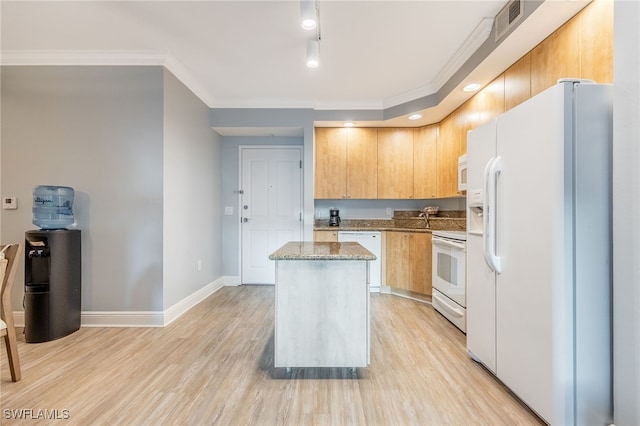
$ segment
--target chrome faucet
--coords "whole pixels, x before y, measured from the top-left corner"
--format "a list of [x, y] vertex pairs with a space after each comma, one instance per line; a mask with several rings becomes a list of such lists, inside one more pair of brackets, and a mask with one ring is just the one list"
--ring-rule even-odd
[[430, 227], [429, 219], [429, 215], [427, 212], [427, 208], [425, 207], [421, 213], [420, 212], [419, 216], [424, 218], [426, 223], [426, 228], [429, 229]]

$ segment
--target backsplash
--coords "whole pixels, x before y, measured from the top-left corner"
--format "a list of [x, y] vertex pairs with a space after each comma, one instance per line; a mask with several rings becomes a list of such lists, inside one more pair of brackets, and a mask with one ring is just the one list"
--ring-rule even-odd
[[[436, 216], [429, 216], [429, 226], [427, 229], [427, 222], [424, 217], [419, 216], [420, 210], [396, 210], [390, 219], [343, 219], [339, 228], [332, 229], [347, 229], [352, 230], [361, 228], [364, 229], [419, 229], [442, 230], [458, 230], [462, 231], [466, 230], [466, 220], [465, 211], [460, 210], [450, 211], [440, 211]], [[323, 228], [328, 227], [328, 220], [315, 218], [315, 228]]]
[[450, 199], [408, 200], [365, 200], [343, 199], [334, 200], [322, 199], [315, 199], [314, 216], [316, 220], [329, 218], [329, 209], [334, 208], [339, 209], [342, 220], [349, 219], [393, 219], [394, 212], [403, 211], [414, 211], [418, 212], [427, 206], [439, 206], [439, 216], [442, 217], [448, 211], [462, 211], [466, 210], [466, 198], [448, 198]]
[[[451, 210], [447, 211], [440, 211], [435, 215], [428, 215], [428, 229], [445, 230], [466, 230], [466, 212], [463, 210]], [[427, 228], [427, 219], [420, 216], [421, 211], [394, 211], [393, 219], [395, 227], [406, 228]]]

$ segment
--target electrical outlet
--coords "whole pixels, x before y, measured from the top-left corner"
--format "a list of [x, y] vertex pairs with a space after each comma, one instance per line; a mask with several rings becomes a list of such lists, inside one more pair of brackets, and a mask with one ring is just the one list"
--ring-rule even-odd
[[386, 208], [386, 213], [388, 216], [392, 216], [393, 214], [392, 208]]
[[197, 263], [197, 271], [201, 271], [202, 269], [202, 260], [198, 260]]
[[224, 214], [227, 215], [233, 215], [233, 207], [231, 206], [225, 206]]

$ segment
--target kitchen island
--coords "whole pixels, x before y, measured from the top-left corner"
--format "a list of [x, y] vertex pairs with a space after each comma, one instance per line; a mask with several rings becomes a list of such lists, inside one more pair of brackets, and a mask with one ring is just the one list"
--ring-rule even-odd
[[369, 362], [369, 262], [377, 258], [357, 242], [289, 242], [269, 256], [276, 264], [274, 367], [366, 367]]

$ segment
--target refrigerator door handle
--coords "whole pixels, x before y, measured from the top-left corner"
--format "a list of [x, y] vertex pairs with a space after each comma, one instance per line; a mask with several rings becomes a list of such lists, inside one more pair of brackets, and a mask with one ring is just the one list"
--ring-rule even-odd
[[483, 181], [484, 186], [483, 190], [484, 194], [483, 199], [483, 212], [482, 216], [483, 226], [483, 231], [482, 235], [483, 241], [483, 255], [486, 263], [492, 271], [495, 271], [491, 262], [489, 255], [490, 250], [488, 244], [489, 240], [487, 235], [490, 231], [489, 224], [491, 219], [490, 218], [493, 214], [493, 210], [490, 210], [491, 204], [489, 199], [490, 193], [490, 173], [492, 165], [496, 157], [492, 157], [487, 163], [484, 168]]
[[501, 273], [501, 258], [496, 253], [496, 233], [497, 225], [496, 221], [497, 193], [497, 179], [502, 170], [502, 161], [500, 155], [490, 161], [488, 165], [488, 176], [485, 176], [485, 183], [487, 192], [485, 194], [485, 208], [489, 213], [484, 234], [484, 244], [485, 258], [491, 269], [497, 273]]

